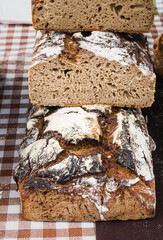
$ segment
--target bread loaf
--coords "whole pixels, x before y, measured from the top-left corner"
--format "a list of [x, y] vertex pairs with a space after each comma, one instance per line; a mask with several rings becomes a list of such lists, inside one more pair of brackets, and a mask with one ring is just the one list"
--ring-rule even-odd
[[14, 172], [14, 178], [18, 185], [21, 200], [22, 212], [25, 219], [40, 221], [88, 221], [142, 219], [154, 217], [155, 209], [155, 186], [152, 162], [151, 151], [155, 149], [155, 145], [148, 133], [145, 121], [141, 113], [140, 109], [127, 109], [113, 108], [103, 105], [90, 105], [79, 107], [39, 107], [34, 106], [29, 113], [27, 125], [27, 134], [22, 143], [19, 150], [20, 160]]
[[163, 32], [162, 34], [158, 36], [159, 37], [155, 40], [154, 47], [154, 58], [156, 69], [160, 76], [163, 78]]
[[141, 34], [132, 34], [105, 32], [79, 32], [74, 34], [50, 32], [44, 32], [38, 31], [37, 33], [32, 66], [29, 68], [29, 94], [32, 104], [48, 106], [79, 106], [85, 104], [105, 104], [122, 107], [124, 106], [147, 107], [151, 106], [154, 100], [155, 84], [155, 76], [149, 55], [148, 46], [145, 37]]
[[148, 32], [153, 22], [154, 16], [154, 9], [152, 0], [98, 0], [68, 0], [70, 1], [62, 0], [58, 1], [50, 0], [32, 0], [32, 4], [33, 8], [32, 12], [33, 20], [33, 25], [35, 29], [40, 30], [68, 31], [104, 31], [127, 32]]

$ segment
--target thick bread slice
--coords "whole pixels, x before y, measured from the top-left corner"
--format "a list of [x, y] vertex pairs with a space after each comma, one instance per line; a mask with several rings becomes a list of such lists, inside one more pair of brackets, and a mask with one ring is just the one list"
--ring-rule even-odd
[[33, 107], [30, 112], [27, 124], [27, 134], [20, 147], [20, 160], [14, 172], [14, 178], [18, 184], [21, 200], [23, 217], [29, 220], [46, 221], [87, 221], [141, 219], [154, 217], [155, 211], [155, 184], [153, 170], [151, 151], [155, 149], [155, 145], [148, 133], [145, 121], [141, 113], [140, 109], [129, 109], [125, 110], [102, 105], [90, 105], [79, 107]]
[[151, 106], [154, 100], [155, 86], [155, 75], [153, 72], [153, 66], [150, 59], [148, 48], [146, 40], [142, 34], [132, 34], [105, 32], [80, 32], [72, 34], [52, 32], [44, 32], [38, 31], [37, 33], [32, 66], [29, 68], [29, 95], [32, 103], [37, 105], [64, 106], [77, 106], [85, 104], [107, 104], [115, 106], [124, 106], [147, 107]]
[[154, 13], [153, 0], [67, 0], [61, 0], [57, 1], [51, 0], [32, 0], [32, 4], [33, 8], [32, 12], [33, 20], [33, 25], [35, 29], [40, 30], [68, 31], [101, 31], [130, 32], [148, 32], [153, 22], [154, 17]]

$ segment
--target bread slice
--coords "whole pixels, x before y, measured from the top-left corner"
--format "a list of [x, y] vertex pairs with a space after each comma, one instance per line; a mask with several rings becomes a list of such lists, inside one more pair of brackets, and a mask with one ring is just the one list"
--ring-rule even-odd
[[162, 78], [163, 78], [163, 33], [159, 35], [155, 41], [154, 45], [153, 49], [154, 47], [154, 60], [156, 68], [157, 71]]
[[55, 106], [79, 106], [85, 104], [106, 104], [114, 106], [124, 106], [147, 107], [151, 106], [154, 100], [155, 86], [155, 75], [153, 72], [153, 66], [150, 59], [148, 48], [146, 40], [142, 34], [132, 34], [105, 32], [80, 32], [71, 34], [67, 33], [47, 32], [38, 31], [37, 33], [33, 59], [32, 65], [29, 70], [29, 94], [32, 104]]
[[141, 113], [140, 109], [122, 109], [101, 105], [89, 105], [80, 107], [33, 107], [30, 112], [27, 124], [27, 134], [22, 143], [19, 150], [20, 160], [14, 172], [14, 178], [17, 182], [20, 194], [23, 217], [28, 220], [45, 221], [88, 221], [142, 219], [154, 217], [155, 211], [155, 184], [153, 170], [151, 151], [155, 149], [155, 145], [148, 133], [145, 121]]
[[154, 13], [153, 0], [87, 0], [62, 0], [58, 1], [50, 0], [32, 0], [33, 8], [32, 13], [33, 25], [35, 29], [40, 30], [68, 31], [101, 31], [130, 32], [148, 32], [153, 22], [154, 17]]

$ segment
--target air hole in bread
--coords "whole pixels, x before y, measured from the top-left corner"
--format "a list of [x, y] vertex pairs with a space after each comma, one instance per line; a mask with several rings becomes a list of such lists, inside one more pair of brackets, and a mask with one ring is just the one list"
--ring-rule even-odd
[[99, 87], [102, 89], [101, 83], [100, 85], [99, 83]]
[[57, 68], [53, 68], [52, 71], [58, 71], [58, 69]]
[[120, 5], [116, 6], [115, 4], [110, 4], [110, 7], [113, 12], [114, 10], [117, 15], [117, 17], [122, 9], [122, 6]]
[[108, 86], [112, 89], [116, 89], [116, 86], [111, 83], [108, 83]]
[[49, 24], [48, 21], [45, 25], [45, 28], [48, 28]]
[[124, 15], [119, 16], [122, 18], [120, 19], [130, 20], [129, 16], [127, 19]]
[[64, 71], [65, 76], [68, 72], [73, 71], [68, 69], [67, 69], [65, 70]]
[[110, 67], [110, 63], [107, 63], [106, 68], [109, 68]]
[[66, 88], [65, 88], [64, 92], [69, 91], [71, 89], [68, 87]]
[[95, 66], [98, 68], [102, 65], [100, 63]]
[[36, 9], [39, 11], [40, 11], [44, 8], [41, 6]]
[[122, 8], [122, 7], [123, 6], [119, 5], [115, 7], [115, 11], [118, 16], [120, 12]]
[[130, 96], [128, 92], [126, 91], [124, 91], [124, 96], [127, 96], [125, 97], [130, 98]]
[[100, 6], [98, 9], [99, 14], [101, 12], [102, 8]]
[[131, 5], [130, 8], [132, 9], [139, 8], [143, 8], [144, 6], [140, 4], [138, 5]]

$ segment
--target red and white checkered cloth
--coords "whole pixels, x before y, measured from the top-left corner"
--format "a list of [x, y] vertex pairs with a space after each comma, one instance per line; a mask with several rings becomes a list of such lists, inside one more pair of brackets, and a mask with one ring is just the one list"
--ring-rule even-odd
[[[40, 239], [57, 240], [96, 240], [96, 223], [89, 223], [51, 222], [34, 222], [26, 221], [21, 217], [19, 194], [16, 190], [16, 185], [12, 177], [12, 173], [18, 161], [18, 147], [25, 134], [26, 122], [26, 112], [29, 104], [28, 89], [28, 70], [31, 60], [35, 35], [35, 32], [32, 26], [14, 25], [8, 25], [0, 24], [0, 238], [5, 240], [10, 239], [14, 240], [21, 239], [42, 240]], [[157, 4], [159, 16], [155, 16], [155, 21], [150, 33], [146, 34], [148, 39], [150, 52], [152, 56], [153, 41], [163, 30], [163, 0], [158, 0]], [[112, 240], [111, 235], [108, 239]]]

